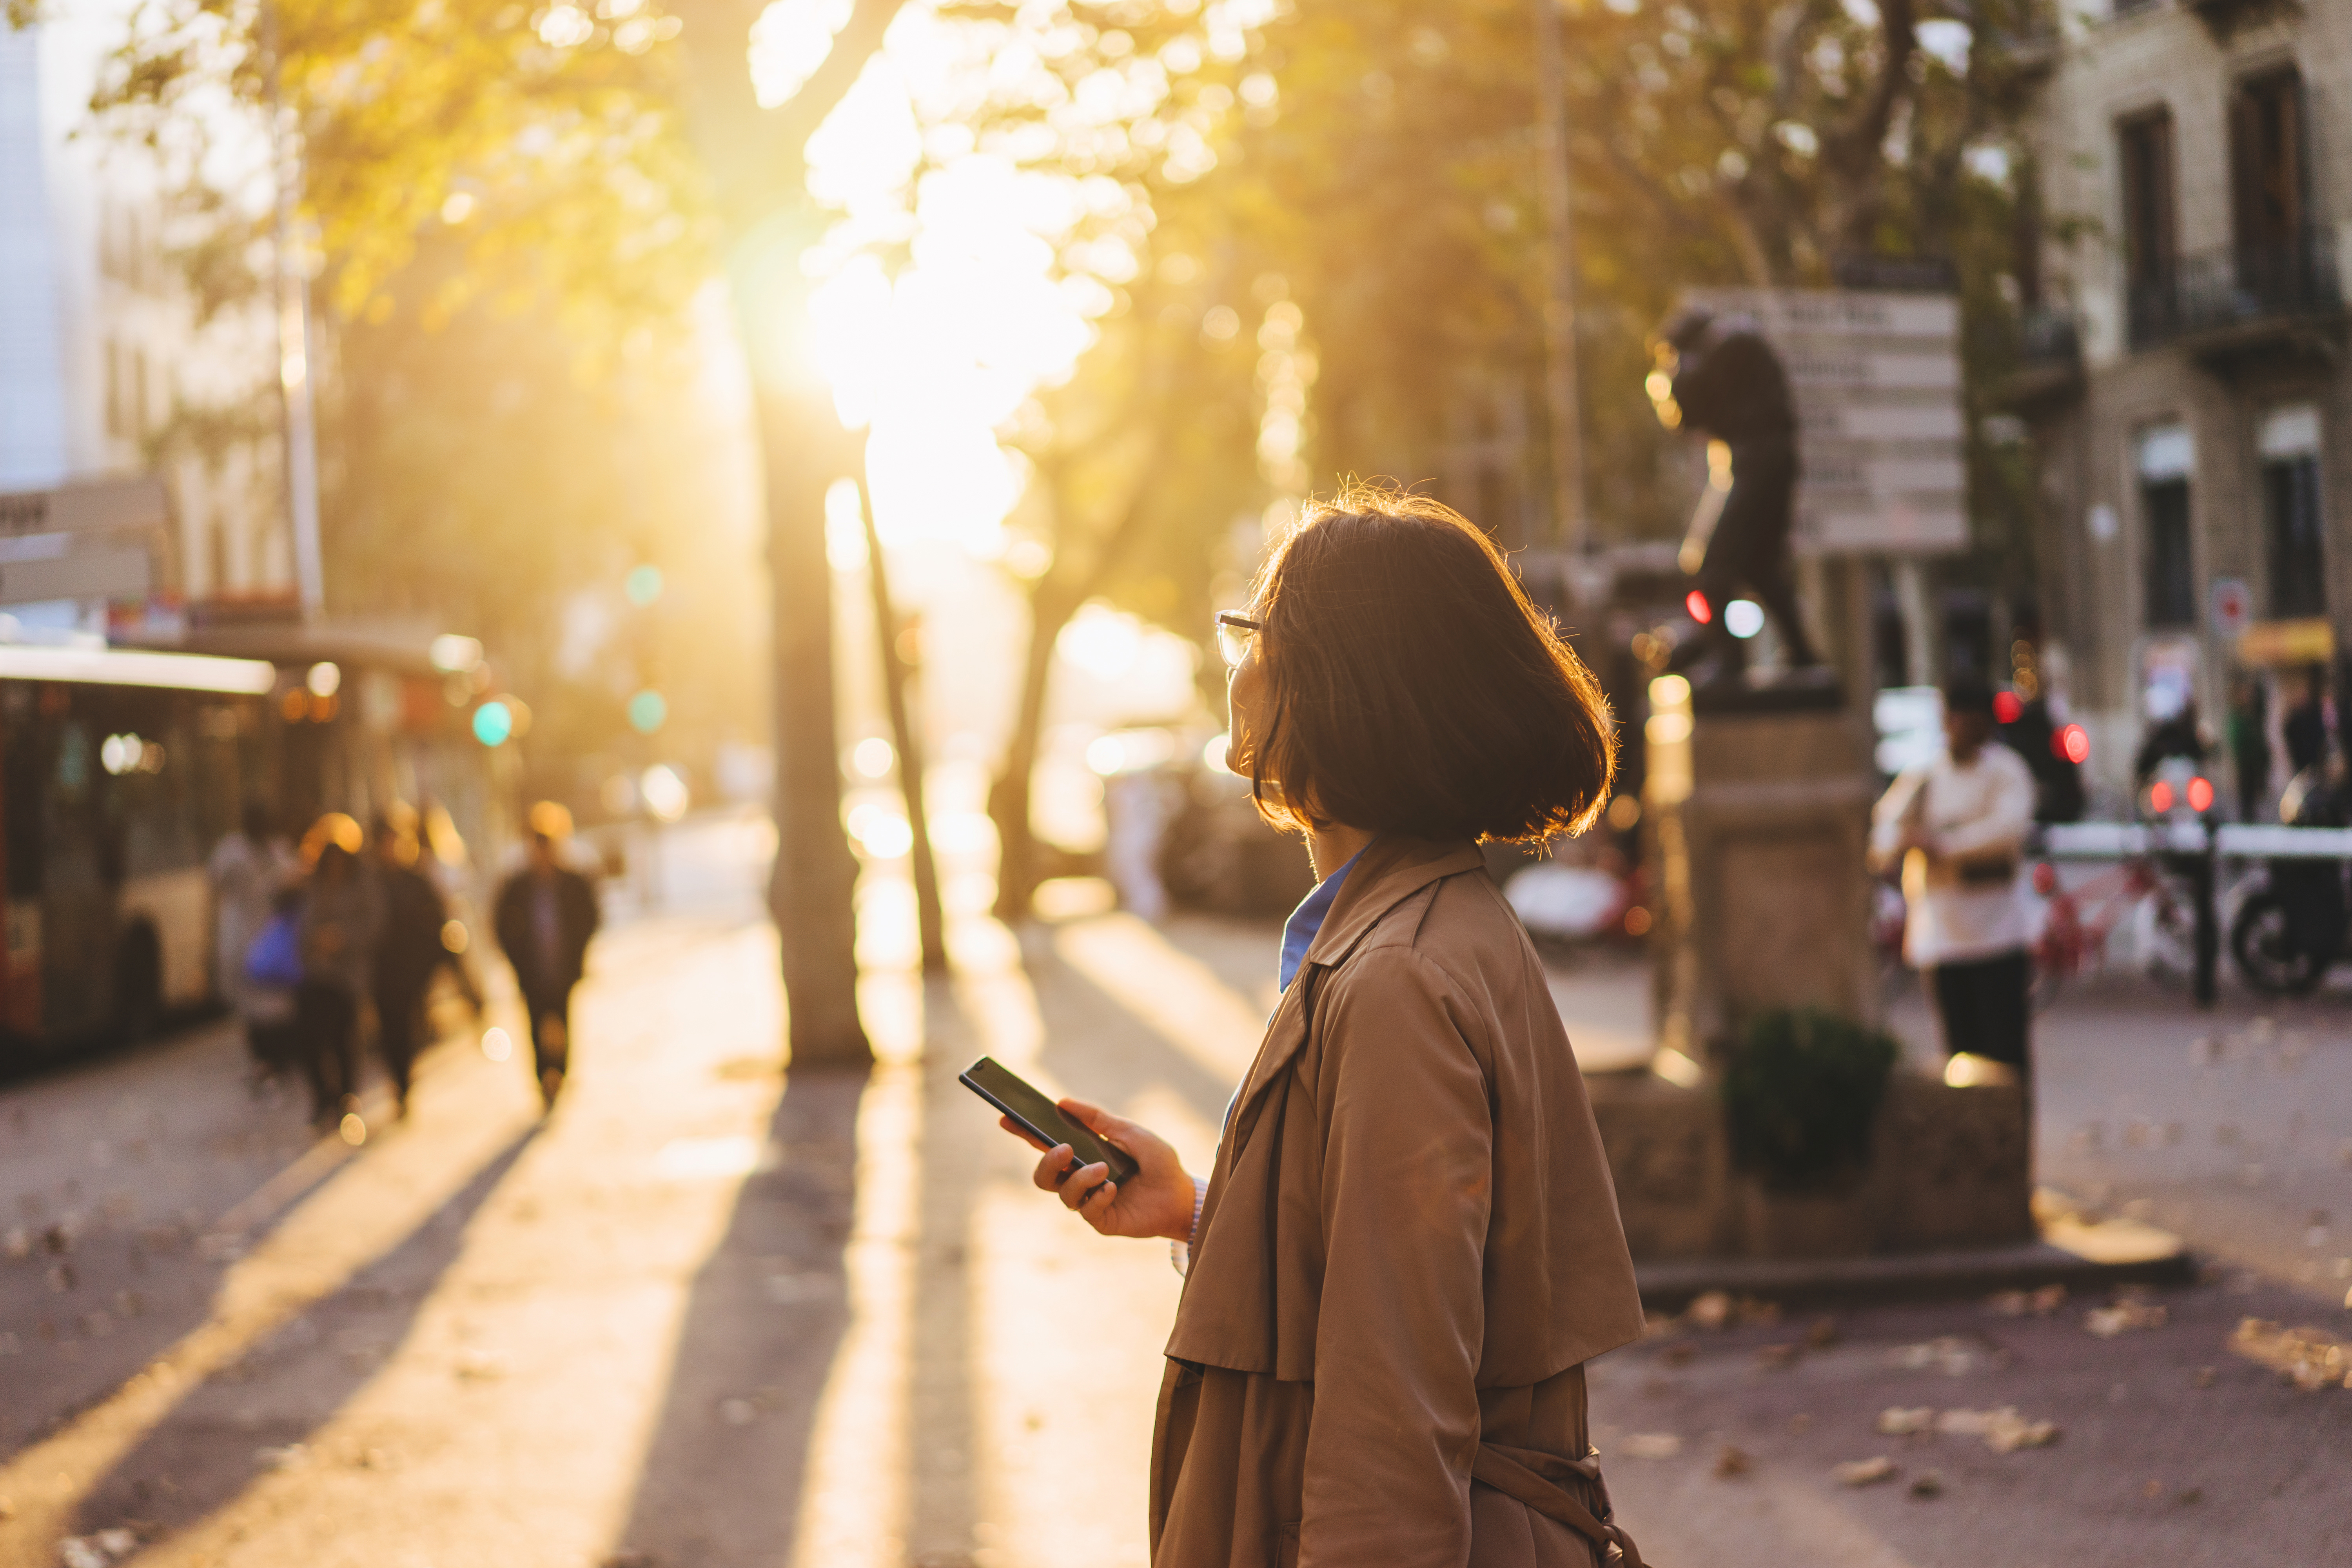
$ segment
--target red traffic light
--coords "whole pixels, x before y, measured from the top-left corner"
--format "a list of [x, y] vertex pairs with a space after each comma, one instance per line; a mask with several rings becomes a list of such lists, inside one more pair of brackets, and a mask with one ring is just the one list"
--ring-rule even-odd
[[2051, 744], [2053, 754], [2066, 761], [2079, 765], [2087, 760], [2091, 750], [2086, 732], [2080, 724], [2067, 724], [2053, 734]]
[[2168, 813], [2174, 806], [2174, 792], [2168, 781], [2158, 780], [2149, 788], [2148, 802], [2151, 812], [2159, 815]]
[[1703, 626], [1712, 622], [1713, 611], [1704, 593], [1694, 588], [1685, 596], [1685, 608], [1692, 619]]
[[2210, 781], [2201, 776], [2193, 776], [2185, 786], [2186, 799], [2191, 810], [2202, 814], [2210, 810], [2213, 803], [2214, 790]]
[[1996, 720], [2000, 724], [2006, 725], [2015, 723], [2022, 713], [2023, 700], [2013, 691], [2005, 690], [1995, 693], [1993, 700], [1993, 710]]

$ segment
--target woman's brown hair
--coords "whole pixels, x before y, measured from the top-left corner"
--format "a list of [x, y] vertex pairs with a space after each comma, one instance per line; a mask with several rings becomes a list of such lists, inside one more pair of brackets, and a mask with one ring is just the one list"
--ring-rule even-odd
[[1525, 841], [1582, 830], [1607, 799], [1616, 758], [1612, 719], [1594, 677], [1525, 594], [1500, 551], [1478, 528], [1440, 501], [1384, 488], [1350, 484], [1328, 501], [1309, 501], [1301, 522], [1265, 563], [1254, 600], [1267, 690], [1265, 734], [1249, 738], [1248, 767], [1259, 812], [1276, 826], [1302, 830], [1320, 821], [1423, 837]]

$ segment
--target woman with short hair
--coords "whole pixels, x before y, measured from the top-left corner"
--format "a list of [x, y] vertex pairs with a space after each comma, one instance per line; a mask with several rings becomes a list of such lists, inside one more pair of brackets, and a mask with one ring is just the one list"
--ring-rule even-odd
[[1264, 568], [1250, 611], [1219, 617], [1232, 668], [1229, 766], [1246, 776], [1267, 820], [1305, 834], [1318, 882], [1285, 928], [1279, 1007], [1227, 1114], [1212, 1173], [1194, 1178], [1168, 1143], [1138, 1124], [1075, 1100], [1061, 1106], [1136, 1159], [1139, 1170], [1123, 1186], [1057, 1146], [1038, 1163], [1034, 1180], [1106, 1235], [1171, 1237], [1186, 1271], [1155, 1428], [1150, 1527], [1156, 1566], [1472, 1564], [1475, 1568], [1586, 1568], [1612, 1549], [1640, 1559], [1613, 1523], [1588, 1436], [1583, 1363], [1640, 1334], [1643, 1320], [1605, 1159], [1580, 1073], [1536, 952], [1484, 866], [1479, 841], [1529, 841], [1581, 830], [1606, 801], [1614, 762], [1611, 720], [1593, 678], [1523, 593], [1494, 543], [1460, 515], [1425, 498], [1357, 487], [1313, 506]]

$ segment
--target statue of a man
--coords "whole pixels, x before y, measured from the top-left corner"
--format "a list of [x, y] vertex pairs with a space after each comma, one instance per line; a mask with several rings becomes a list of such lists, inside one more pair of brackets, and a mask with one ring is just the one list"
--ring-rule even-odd
[[1693, 614], [1701, 622], [1699, 635], [1675, 647], [1667, 668], [1677, 674], [1713, 656], [1727, 675], [1744, 668], [1745, 651], [1725, 625], [1725, 607], [1746, 590], [1769, 616], [1792, 668], [1820, 662], [1803, 626], [1790, 574], [1789, 542], [1799, 467], [1797, 415], [1790, 385], [1778, 356], [1752, 320], [1695, 309], [1678, 314], [1664, 328], [1657, 359], [1671, 377], [1670, 403], [1660, 400], [1660, 417], [1726, 443], [1732, 457], [1730, 482], [1698, 568]]

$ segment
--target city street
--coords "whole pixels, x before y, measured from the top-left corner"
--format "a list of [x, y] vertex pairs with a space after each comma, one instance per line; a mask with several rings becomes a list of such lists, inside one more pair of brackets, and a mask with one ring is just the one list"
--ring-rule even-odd
[[[1218, 1116], [1272, 997], [1270, 927], [1181, 916], [1155, 930], [1072, 883], [1024, 938], [967, 911], [954, 922], [955, 976], [926, 983], [911, 971], [905, 884], [876, 875], [866, 885], [866, 1012], [881, 1061], [871, 1073], [779, 1072], [774, 942], [753, 898], [761, 825], [737, 819], [671, 836], [657, 889], [604, 938], [579, 1004], [576, 1069], [563, 1106], [541, 1123], [520, 1063], [487, 1060], [462, 1014], [425, 1068], [413, 1118], [350, 1146], [310, 1142], [296, 1109], [247, 1097], [241, 1043], [221, 1025], [0, 1090], [0, 1177], [10, 1248], [0, 1272], [0, 1563], [404, 1568], [803, 1565], [1142, 1564], [1145, 1463], [1161, 1342], [1180, 1283], [1160, 1245], [1101, 1241], [1027, 1186], [1027, 1156], [953, 1079], [980, 1053], [1154, 1123], [1205, 1165]], [[2209, 1284], [2149, 1298], [2167, 1321], [2095, 1337], [2083, 1298], [2007, 1317], [1975, 1300], [1849, 1310], [1733, 1309], [1720, 1330], [1676, 1322], [1595, 1367], [1594, 1425], [1622, 1514], [1655, 1563], [2048, 1565], [2342, 1561], [2352, 1546], [2339, 1492], [2352, 1394], [2299, 1391], [2231, 1344], [2242, 1317], [2345, 1331], [2330, 1213], [2352, 1216], [2339, 1152], [2352, 1127], [2352, 1052], [2331, 1001], [2261, 1023], [2234, 1003], [2213, 1019], [2121, 984], [2067, 997], [2045, 1025], [2045, 1171], [2080, 1201], [2177, 1226], [2218, 1263]], [[2047, 1444], [1996, 1453], [1982, 1436], [1879, 1433], [1882, 1411], [1996, 1411], [2055, 1424]], [[1622, 1027], [1631, 969], [1601, 959], [1561, 972], [1563, 1009]], [[1885, 1457], [1891, 1479], [1850, 1489], [1832, 1467]], [[950, 904], [970, 910], [985, 891], [950, 879]]]

